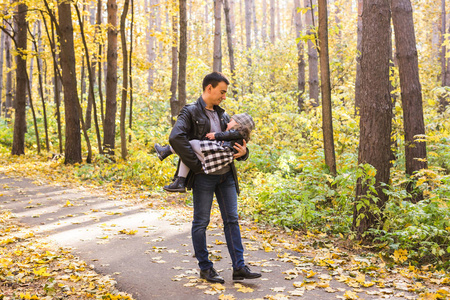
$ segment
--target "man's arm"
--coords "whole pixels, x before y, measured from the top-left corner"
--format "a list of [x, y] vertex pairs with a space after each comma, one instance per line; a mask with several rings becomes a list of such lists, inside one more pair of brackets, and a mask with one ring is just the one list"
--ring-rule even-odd
[[169, 137], [169, 142], [173, 149], [179, 156], [182, 161], [189, 167], [189, 169], [195, 173], [202, 173], [202, 166], [200, 161], [193, 150], [189, 142], [188, 136], [188, 132], [192, 131], [191, 124], [191, 119], [192, 117], [189, 111], [186, 107], [183, 107], [173, 128]]

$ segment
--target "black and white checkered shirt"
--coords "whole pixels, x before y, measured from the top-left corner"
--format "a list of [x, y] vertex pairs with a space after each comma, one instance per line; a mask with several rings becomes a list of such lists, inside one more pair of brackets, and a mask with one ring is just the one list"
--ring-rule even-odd
[[234, 154], [233, 150], [228, 147], [222, 146], [222, 142], [216, 141], [211, 141], [205, 140], [200, 142], [200, 146], [201, 150], [204, 155], [205, 159], [202, 165], [203, 169], [206, 174], [210, 174], [215, 172], [223, 168], [228, 165], [232, 162], [234, 158]]

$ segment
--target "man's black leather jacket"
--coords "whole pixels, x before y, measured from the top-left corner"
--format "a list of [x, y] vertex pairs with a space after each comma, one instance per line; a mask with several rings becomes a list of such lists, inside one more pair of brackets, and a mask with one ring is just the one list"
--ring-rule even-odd
[[[202, 166], [200, 161], [193, 150], [189, 142], [189, 141], [194, 139], [203, 140], [207, 139], [205, 135], [211, 131], [210, 121], [205, 111], [207, 106], [201, 96], [196, 102], [183, 107], [179, 114], [176, 122], [169, 137], [169, 143], [184, 163], [188, 166], [191, 171], [188, 176], [187, 181], [187, 187], [188, 189], [192, 188], [194, 178], [195, 178], [194, 174], [203, 173]], [[220, 106], [214, 106], [214, 110], [218, 113], [221, 129], [225, 131], [230, 118]], [[230, 164], [235, 181], [237, 193], [239, 193], [239, 189], [236, 169], [233, 162]], [[247, 147], [247, 153], [242, 157], [238, 158], [238, 160], [246, 160], [249, 155], [249, 151]]]

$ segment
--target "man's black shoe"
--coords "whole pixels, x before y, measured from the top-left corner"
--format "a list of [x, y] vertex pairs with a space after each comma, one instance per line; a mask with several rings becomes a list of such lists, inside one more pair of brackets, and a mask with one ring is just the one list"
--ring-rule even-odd
[[163, 189], [169, 192], [175, 192], [184, 193], [186, 192], [185, 181], [186, 178], [184, 177], [180, 177], [176, 176], [173, 182], [169, 185], [164, 186]]
[[200, 273], [200, 278], [207, 280], [209, 282], [215, 283], [219, 283], [223, 284], [225, 282], [224, 280], [217, 272], [212, 266], [211, 268], [210, 268], [206, 270], [201, 270]]
[[234, 280], [253, 279], [262, 277], [260, 273], [252, 273], [247, 265], [243, 267], [237, 269], [233, 269], [233, 280]]
[[169, 145], [164, 146], [160, 146], [160, 145], [156, 143], [154, 146], [156, 152], [159, 159], [162, 161], [167, 157], [173, 154]]

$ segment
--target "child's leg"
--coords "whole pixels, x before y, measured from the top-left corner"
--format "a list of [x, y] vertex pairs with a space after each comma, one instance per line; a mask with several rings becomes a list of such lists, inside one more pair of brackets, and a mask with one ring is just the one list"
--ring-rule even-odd
[[200, 140], [191, 140], [190, 143], [192, 148], [201, 162], [203, 163], [205, 159], [203, 154], [201, 150], [200, 144]]
[[[198, 140], [191, 140], [190, 143], [194, 151], [201, 162], [204, 162], [204, 158], [203, 154], [200, 149], [200, 141]], [[180, 161], [180, 165], [179, 167], [178, 174], [176, 174], [176, 176], [181, 177], [187, 177], [188, 174], [190, 170], [183, 162], [184, 161]]]

